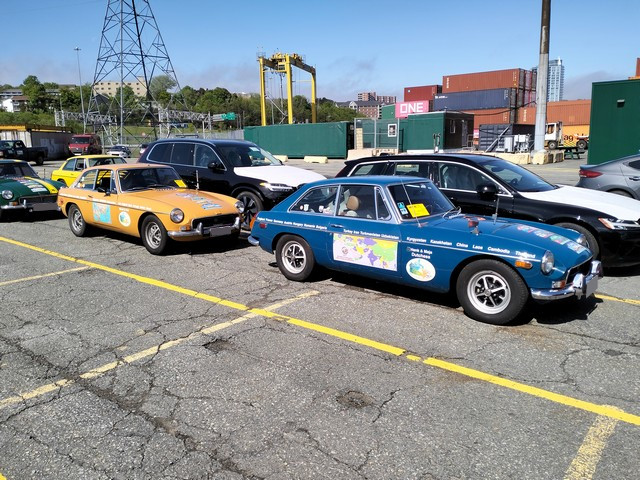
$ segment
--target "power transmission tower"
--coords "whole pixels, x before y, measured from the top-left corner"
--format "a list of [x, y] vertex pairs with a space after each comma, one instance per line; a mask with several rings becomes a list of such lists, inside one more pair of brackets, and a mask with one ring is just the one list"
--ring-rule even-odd
[[[104, 130], [106, 143], [123, 143], [125, 134], [134, 135], [127, 127], [134, 126], [151, 126], [153, 139], [157, 138], [165, 129], [168, 135], [170, 119], [165, 116], [159, 123], [158, 109], [184, 111], [188, 109], [181, 93], [179, 83], [148, 0], [108, 0], [87, 116], [89, 125], [93, 125], [94, 130]], [[117, 118], [117, 124], [110, 122], [99, 123], [99, 118]]]

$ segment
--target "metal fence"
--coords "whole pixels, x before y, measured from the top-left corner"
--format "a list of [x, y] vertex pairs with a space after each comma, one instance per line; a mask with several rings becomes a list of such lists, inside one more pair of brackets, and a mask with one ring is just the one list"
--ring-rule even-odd
[[379, 149], [400, 152], [402, 149], [402, 133], [398, 119], [380, 119], [354, 118], [355, 144], [356, 149]]

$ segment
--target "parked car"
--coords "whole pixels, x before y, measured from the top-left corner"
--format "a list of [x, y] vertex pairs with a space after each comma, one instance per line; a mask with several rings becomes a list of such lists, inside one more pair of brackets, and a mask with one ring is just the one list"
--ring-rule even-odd
[[22, 140], [0, 140], [0, 159], [14, 159], [28, 161], [26, 162], [32, 161], [41, 166], [48, 157], [48, 147], [27, 147]]
[[68, 159], [57, 169], [51, 172], [51, 178], [63, 183], [67, 186], [71, 185], [84, 169], [94, 166], [126, 163], [123, 157], [111, 155], [83, 155], [79, 156], [75, 156]]
[[129, 147], [125, 145], [116, 145], [109, 147], [107, 150], [107, 154], [112, 155], [117, 155], [124, 158], [130, 158], [131, 154], [131, 151]]
[[60, 190], [58, 204], [68, 218], [71, 231], [77, 236], [85, 235], [89, 227], [97, 227], [139, 237], [148, 251], [153, 254], [163, 254], [171, 241], [190, 241], [219, 237], [238, 238], [244, 204], [231, 197], [188, 189], [175, 170], [166, 166], [114, 164], [94, 167], [85, 170], [72, 186]]
[[576, 186], [591, 189], [604, 191], [640, 200], [640, 155], [633, 155], [595, 165], [581, 165], [579, 172], [580, 179]]
[[584, 235], [595, 258], [599, 258], [605, 267], [616, 267], [640, 264], [640, 201], [571, 186], [553, 185], [521, 166], [493, 156], [472, 154], [426, 154], [422, 155], [402, 155], [366, 158], [345, 162], [345, 167], [338, 173], [337, 177], [373, 174], [392, 175], [415, 175], [430, 179], [465, 213], [488, 215], [496, 213], [500, 216], [541, 222], [572, 229]]
[[58, 210], [57, 199], [58, 191], [64, 184], [55, 181], [42, 179], [26, 161], [16, 160], [0, 160], [0, 218], [10, 211], [53, 211]]
[[249, 241], [275, 256], [280, 272], [290, 280], [303, 281], [309, 278], [316, 264], [330, 269], [443, 293], [453, 288], [466, 314], [476, 320], [494, 324], [507, 324], [519, 316], [529, 298], [542, 301], [573, 297], [588, 297], [596, 290], [601, 270], [600, 262], [593, 259], [584, 236], [574, 231], [534, 222], [517, 222], [505, 219], [462, 214], [431, 181], [416, 177], [375, 177], [337, 178], [308, 184], [269, 211], [260, 212], [255, 219]]
[[77, 134], [72, 137], [69, 144], [69, 150], [72, 155], [91, 154], [102, 154], [102, 146], [100, 136], [96, 134]]
[[206, 140], [194, 138], [172, 138], [152, 142], [137, 161], [141, 163], [162, 164], [173, 166], [189, 187], [232, 196], [242, 201], [245, 207], [245, 222], [243, 226], [248, 227], [248, 222], [258, 211], [270, 208], [289, 195], [302, 185], [325, 177], [312, 171], [285, 165], [268, 152], [254, 143], [238, 140]]

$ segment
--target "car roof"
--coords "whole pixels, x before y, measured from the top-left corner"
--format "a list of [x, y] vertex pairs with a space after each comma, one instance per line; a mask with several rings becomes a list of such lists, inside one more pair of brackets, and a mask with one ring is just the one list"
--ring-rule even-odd
[[120, 164], [113, 164], [94, 166], [89, 168], [85, 170], [104, 169], [116, 170], [125, 169], [147, 169], [151, 168], [156, 169], [165, 168], [163, 169], [169, 168], [173, 169], [174, 168], [168, 165], [164, 165], [141, 163], [122, 163]]
[[98, 158], [102, 159], [103, 158], [121, 158], [117, 155], [99, 154], [88, 154], [86, 155], [75, 155], [67, 158], [67, 161], [70, 160], [77, 158], [93, 159]]
[[344, 177], [340, 177], [313, 182], [314, 185], [323, 184], [321, 185], [348, 184], [372, 184], [384, 186], [405, 183], [425, 182], [430, 183], [431, 181], [422, 177], [412, 176], [392, 176], [370, 175], [361, 175], [363, 176]]
[[18, 163], [23, 164], [28, 164], [28, 162], [26, 161], [21, 160], [17, 159], [2, 159], [1, 161], [0, 159], [0, 164]]
[[466, 163], [482, 163], [488, 161], [493, 161], [498, 160], [501, 158], [490, 155], [463, 153], [424, 153], [426, 154], [394, 155], [388, 155], [373, 157], [367, 157], [345, 161], [345, 165], [352, 166], [361, 163], [377, 162], [381, 163], [402, 161], [404, 162], [414, 160], [462, 160]]
[[206, 143], [213, 145], [255, 145], [255, 143], [246, 140], [234, 139], [215, 139], [193, 138], [187, 138], [173, 137], [171, 138], [167, 138], [155, 140], [153, 143], [181, 142], [196, 141]]

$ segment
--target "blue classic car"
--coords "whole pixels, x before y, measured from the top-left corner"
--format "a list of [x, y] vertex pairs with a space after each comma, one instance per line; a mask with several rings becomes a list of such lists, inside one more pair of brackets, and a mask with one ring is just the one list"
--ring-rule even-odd
[[248, 241], [271, 253], [275, 251], [277, 264], [284, 276], [291, 280], [304, 281], [310, 276], [316, 264], [330, 269], [444, 293], [454, 289], [466, 314], [473, 319], [499, 325], [509, 323], [520, 315], [528, 299], [551, 300], [572, 297], [587, 297], [595, 291], [602, 271], [600, 263], [585, 246], [586, 239], [575, 231], [533, 222], [517, 222], [492, 216], [463, 215], [431, 181], [416, 177], [367, 176], [325, 180], [308, 184], [269, 211], [261, 211], [256, 217]]

